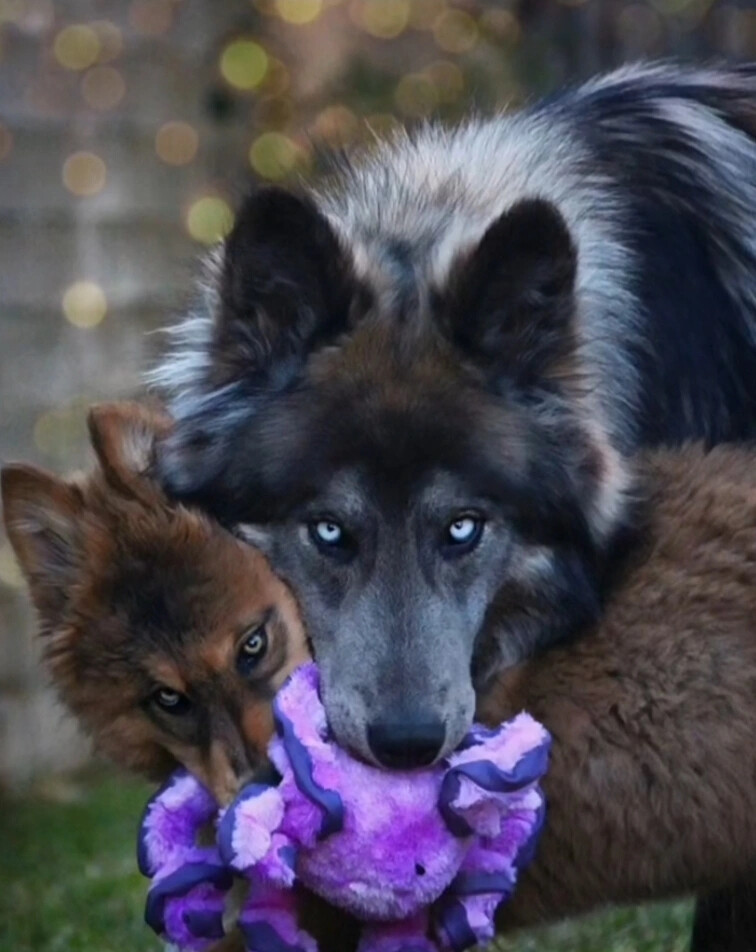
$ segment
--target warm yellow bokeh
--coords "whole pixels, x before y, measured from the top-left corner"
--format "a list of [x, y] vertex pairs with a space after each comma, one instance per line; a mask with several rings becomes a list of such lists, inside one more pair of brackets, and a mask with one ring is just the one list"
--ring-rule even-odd
[[195, 128], [185, 121], [169, 121], [160, 127], [156, 135], [155, 148], [158, 155], [163, 161], [170, 165], [181, 166], [190, 163], [196, 155], [199, 142], [199, 136]]
[[420, 30], [431, 29], [438, 17], [446, 8], [446, 4], [445, 0], [411, 0], [410, 7], [410, 27]]
[[250, 39], [237, 39], [228, 44], [223, 50], [220, 60], [220, 72], [228, 84], [240, 90], [250, 90], [258, 87], [265, 77], [268, 67], [268, 58], [267, 54], [260, 44]]
[[264, 178], [272, 180], [279, 180], [287, 177], [297, 166], [301, 160], [301, 149], [294, 141], [287, 136], [279, 132], [269, 131], [259, 136], [253, 143], [250, 149], [249, 156], [250, 163], [256, 172]]
[[440, 103], [454, 103], [463, 94], [465, 85], [464, 75], [458, 64], [444, 60], [432, 63], [423, 71], [433, 85]]
[[101, 43], [96, 31], [86, 24], [75, 24], [63, 28], [54, 39], [53, 50], [56, 59], [61, 66], [71, 70], [84, 70], [95, 64], [99, 57], [101, 49]]
[[198, 242], [208, 245], [214, 244], [226, 236], [233, 226], [234, 217], [230, 206], [222, 197], [207, 195], [198, 199], [191, 204], [186, 215], [186, 227], [191, 237]]
[[405, 116], [416, 118], [427, 116], [438, 106], [438, 94], [435, 87], [427, 75], [415, 73], [403, 77], [397, 85], [395, 92], [395, 101], [398, 108]]
[[0, 582], [8, 586], [15, 588], [19, 588], [23, 586], [24, 580], [21, 570], [12, 548], [8, 542], [0, 542]]
[[499, 41], [512, 45], [516, 44], [521, 39], [521, 27], [520, 22], [512, 10], [495, 8], [483, 12], [479, 20], [481, 29]]
[[74, 283], [65, 291], [62, 301], [62, 307], [64, 315], [69, 322], [78, 328], [87, 329], [97, 326], [105, 317], [107, 310], [107, 301], [103, 290], [99, 285], [91, 281], [82, 280]]
[[104, 63], [112, 61], [120, 55], [123, 49], [123, 38], [121, 30], [113, 22], [106, 20], [97, 20], [89, 23], [88, 25], [95, 33], [100, 43], [100, 51], [98, 57], [98, 63]]
[[352, 15], [359, 26], [371, 35], [381, 39], [393, 39], [400, 35], [408, 26], [410, 18], [410, 5], [409, 0], [363, 0], [363, 3], [354, 3], [352, 7]]
[[319, 16], [322, 11], [323, 5], [322, 0], [275, 0], [274, 8], [279, 17], [286, 22], [293, 25], [302, 25], [309, 24]]
[[358, 137], [360, 130], [360, 121], [350, 109], [342, 105], [333, 105], [328, 107], [319, 114], [315, 121], [312, 131], [315, 138], [324, 140], [332, 145], [345, 145], [353, 141]]
[[438, 16], [433, 25], [433, 32], [435, 40], [439, 47], [448, 52], [458, 54], [471, 50], [477, 44], [479, 33], [477, 23], [470, 15], [461, 10], [449, 10]]
[[124, 79], [118, 70], [109, 66], [97, 66], [87, 71], [82, 80], [81, 89], [84, 100], [91, 107], [99, 111], [104, 111], [115, 108], [123, 98], [126, 88]]
[[106, 181], [106, 165], [100, 157], [90, 152], [82, 151], [73, 154], [66, 159], [63, 168], [63, 181], [66, 188], [75, 195], [81, 197], [88, 197], [98, 194], [104, 186]]
[[68, 458], [72, 446], [80, 445], [87, 440], [87, 418], [89, 401], [85, 399], [76, 399], [68, 407], [54, 408], [40, 415], [33, 428], [33, 440], [38, 450], [50, 458], [57, 460], [64, 460]]
[[264, 92], [271, 96], [279, 96], [286, 92], [290, 88], [291, 80], [290, 73], [286, 65], [280, 60], [268, 55], [267, 68], [264, 79]]

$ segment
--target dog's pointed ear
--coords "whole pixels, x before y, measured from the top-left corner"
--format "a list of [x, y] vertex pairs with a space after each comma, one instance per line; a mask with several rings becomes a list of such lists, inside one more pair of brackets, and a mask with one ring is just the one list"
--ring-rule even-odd
[[577, 253], [568, 226], [555, 206], [545, 200], [533, 199], [520, 201], [493, 222], [473, 251], [460, 260], [450, 281], [445, 301], [449, 329], [454, 343], [494, 377], [524, 388], [557, 384], [574, 374], [575, 335], [574, 328], [574, 291], [577, 269]]
[[277, 186], [258, 189], [243, 203], [224, 248], [218, 287], [218, 308], [215, 318], [212, 364], [215, 385], [261, 374], [263, 384], [278, 386], [288, 370], [294, 372], [311, 348], [345, 330], [354, 297], [353, 274], [347, 256], [329, 222], [310, 198], [297, 196]]
[[44, 618], [54, 620], [65, 606], [70, 588], [75, 582], [83, 551], [78, 526], [84, 502], [77, 487], [46, 471], [24, 464], [11, 464], [1, 470], [3, 518], [7, 534], [29, 588], [35, 606]]
[[88, 426], [92, 445], [105, 477], [113, 488], [127, 495], [132, 495], [149, 502], [154, 501], [159, 490], [154, 473], [157, 442], [171, 431], [172, 421], [166, 412], [137, 403], [126, 402], [98, 405], [90, 409], [88, 416]]

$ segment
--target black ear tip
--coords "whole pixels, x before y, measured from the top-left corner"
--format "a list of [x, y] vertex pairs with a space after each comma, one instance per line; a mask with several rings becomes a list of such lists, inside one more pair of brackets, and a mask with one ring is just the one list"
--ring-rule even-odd
[[546, 250], [553, 254], [560, 253], [576, 258], [576, 249], [570, 229], [563, 215], [556, 205], [544, 198], [533, 198], [519, 201], [507, 212], [506, 219], [512, 232], [519, 233], [520, 241]]
[[268, 233], [284, 229], [287, 224], [317, 213], [313, 201], [306, 196], [298, 195], [280, 186], [268, 185], [254, 188], [244, 199], [239, 207], [230, 237], [233, 241], [234, 236], [252, 229], [257, 233]]

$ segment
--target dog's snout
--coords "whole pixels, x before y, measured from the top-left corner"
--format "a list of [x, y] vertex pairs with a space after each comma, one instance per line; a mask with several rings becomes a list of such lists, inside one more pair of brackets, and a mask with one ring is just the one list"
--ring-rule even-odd
[[402, 769], [427, 766], [435, 760], [442, 748], [445, 737], [445, 725], [439, 720], [431, 717], [417, 716], [410, 716], [398, 719], [376, 721], [368, 726], [368, 742], [371, 750], [376, 759], [382, 766], [398, 769]]

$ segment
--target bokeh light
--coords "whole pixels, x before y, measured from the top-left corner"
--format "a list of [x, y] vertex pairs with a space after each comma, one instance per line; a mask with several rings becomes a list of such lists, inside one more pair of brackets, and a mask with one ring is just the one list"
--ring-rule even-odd
[[458, 54], [471, 50], [478, 41], [478, 28], [474, 19], [468, 14], [461, 10], [448, 10], [437, 17], [433, 25], [433, 32], [435, 40], [439, 47], [448, 52]]
[[438, 95], [432, 82], [425, 74], [415, 73], [403, 77], [397, 85], [395, 92], [395, 101], [398, 108], [405, 116], [415, 118], [427, 116], [434, 110], [438, 103]]
[[374, 37], [387, 40], [396, 38], [407, 28], [410, 17], [410, 3], [406, 0], [362, 0], [362, 2], [353, 2], [350, 10], [352, 18], [359, 27]]
[[479, 21], [481, 29], [496, 42], [514, 46], [521, 38], [521, 25], [514, 11], [502, 8], [492, 8], [483, 12]]
[[11, 546], [8, 542], [0, 542], [0, 582], [10, 587], [19, 588], [23, 586], [24, 582], [23, 576]]
[[220, 196], [206, 195], [194, 201], [190, 206], [186, 215], [186, 228], [191, 237], [198, 242], [208, 245], [216, 243], [228, 234], [233, 226], [234, 216], [229, 204]]
[[267, 68], [264, 79], [264, 89], [266, 93], [272, 96], [279, 96], [286, 92], [289, 88], [291, 83], [291, 79], [289, 71], [285, 64], [275, 57], [268, 56], [267, 61]]
[[160, 127], [156, 134], [155, 145], [156, 152], [161, 159], [168, 164], [178, 166], [186, 165], [192, 161], [196, 155], [200, 138], [195, 128], [187, 122], [179, 121], [169, 121]]
[[255, 171], [264, 178], [272, 180], [278, 180], [286, 178], [301, 163], [302, 155], [300, 147], [289, 137], [279, 132], [271, 131], [262, 134], [252, 144], [249, 154], [249, 161]]
[[275, 0], [275, 11], [282, 20], [293, 25], [306, 25], [315, 20], [322, 13], [323, 5], [322, 0]]
[[456, 102], [462, 96], [465, 86], [464, 74], [458, 64], [444, 60], [432, 63], [423, 71], [435, 88], [439, 102], [447, 104]]
[[81, 197], [93, 196], [100, 192], [106, 183], [106, 165], [100, 157], [93, 153], [84, 151], [80, 151], [69, 156], [66, 160], [63, 167], [63, 181], [66, 188], [75, 195]]
[[173, 3], [169, 0], [133, 0], [129, 10], [129, 21], [133, 28], [142, 34], [156, 36], [167, 32], [171, 27], [173, 20]]
[[261, 100], [258, 105], [257, 116], [259, 123], [268, 130], [280, 129], [288, 125], [294, 117], [294, 104], [290, 98], [284, 97], [268, 97]]
[[10, 129], [0, 122], [0, 161], [8, 157], [12, 151], [14, 142], [13, 135]]
[[121, 30], [113, 22], [106, 20], [97, 20], [88, 24], [95, 33], [100, 43], [100, 50], [98, 58], [98, 63], [105, 63], [110, 62], [115, 59], [121, 54], [123, 47], [123, 38]]
[[410, 7], [410, 26], [419, 30], [427, 30], [431, 29], [441, 13], [446, 9], [446, 0], [412, 0]]
[[69, 458], [72, 446], [80, 445], [87, 440], [87, 423], [88, 401], [78, 398], [68, 406], [52, 409], [42, 414], [34, 424], [33, 439], [38, 450], [48, 457], [57, 461], [63, 461]]
[[54, 55], [60, 65], [68, 69], [77, 71], [86, 69], [93, 65], [97, 62], [101, 49], [101, 44], [96, 31], [89, 26], [81, 24], [75, 24], [63, 28], [55, 38], [53, 46]]
[[312, 131], [315, 137], [324, 141], [333, 146], [342, 146], [351, 143], [358, 137], [360, 130], [360, 122], [352, 110], [342, 105], [334, 105], [328, 107], [319, 114], [315, 121]]
[[62, 299], [62, 307], [65, 318], [76, 327], [83, 329], [89, 329], [95, 327], [103, 321], [107, 311], [107, 301], [104, 292], [100, 286], [92, 281], [80, 280], [71, 285], [65, 292]]
[[220, 70], [223, 77], [229, 85], [240, 90], [251, 90], [260, 85], [266, 75], [268, 64], [268, 58], [267, 54], [260, 44], [250, 39], [237, 39], [228, 44], [223, 50], [220, 60]]
[[108, 66], [96, 66], [87, 71], [82, 80], [81, 89], [84, 100], [90, 107], [99, 111], [105, 111], [115, 108], [122, 100], [126, 89], [125, 82], [120, 72], [115, 68]]

